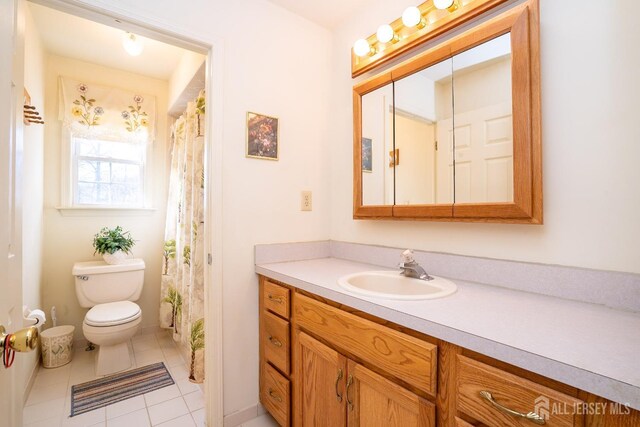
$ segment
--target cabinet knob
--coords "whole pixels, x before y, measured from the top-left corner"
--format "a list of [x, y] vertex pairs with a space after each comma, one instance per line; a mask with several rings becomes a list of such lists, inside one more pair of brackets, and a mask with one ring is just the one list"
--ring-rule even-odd
[[271, 343], [277, 347], [282, 347], [283, 343], [276, 338], [270, 335], [269, 334], [268, 339]]
[[283, 301], [282, 297], [276, 297], [271, 294], [269, 294], [268, 297], [269, 300], [282, 305]]
[[268, 391], [269, 396], [273, 399], [279, 402], [282, 402], [282, 398], [276, 393], [272, 390], [274, 389], [269, 388]]

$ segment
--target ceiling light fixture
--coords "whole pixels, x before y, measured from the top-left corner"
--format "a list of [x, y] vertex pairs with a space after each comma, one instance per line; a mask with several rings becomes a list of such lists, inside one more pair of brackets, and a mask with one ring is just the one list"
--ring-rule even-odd
[[123, 39], [122, 41], [123, 47], [128, 54], [132, 56], [139, 56], [143, 50], [144, 46], [142, 40], [132, 33], [127, 32], [123, 35]]
[[362, 57], [369, 55], [370, 56], [375, 55], [376, 51], [369, 43], [366, 39], [358, 39], [355, 43], [353, 48], [354, 52], [357, 56]]
[[455, 0], [433, 0], [434, 6], [438, 9], [442, 10], [449, 9], [450, 11], [455, 10], [456, 7], [457, 9], [457, 5], [455, 5]]
[[402, 15], [402, 21], [405, 26], [409, 28], [418, 27], [416, 28], [421, 29], [426, 26], [426, 22], [422, 15], [422, 14], [419, 8], [415, 6], [411, 6], [406, 8]]
[[379, 42], [383, 43], [387, 43], [393, 41], [394, 43], [399, 40], [399, 36], [395, 32], [392, 27], [388, 24], [384, 24], [379, 27], [377, 31], [376, 36]]
[[401, 16], [388, 24], [381, 25], [374, 34], [356, 41], [351, 50], [352, 68], [351, 66], [352, 77], [356, 77], [378, 65], [397, 57], [416, 45], [432, 39], [458, 25], [464, 20], [469, 19], [472, 13], [478, 15], [510, 0], [424, 0], [421, 4], [406, 8]]

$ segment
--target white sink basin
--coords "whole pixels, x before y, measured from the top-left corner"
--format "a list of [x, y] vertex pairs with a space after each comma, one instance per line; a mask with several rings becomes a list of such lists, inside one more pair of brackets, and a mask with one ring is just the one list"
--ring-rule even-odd
[[457, 286], [452, 282], [446, 279], [435, 276], [433, 280], [428, 281], [406, 277], [395, 271], [368, 271], [344, 276], [338, 279], [338, 284], [344, 289], [353, 293], [365, 296], [388, 299], [405, 300], [420, 300], [442, 298], [450, 295], [456, 292]]

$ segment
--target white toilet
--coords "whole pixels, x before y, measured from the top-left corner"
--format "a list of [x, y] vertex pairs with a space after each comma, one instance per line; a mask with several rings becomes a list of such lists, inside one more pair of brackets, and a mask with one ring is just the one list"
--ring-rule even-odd
[[141, 321], [142, 312], [139, 306], [133, 302], [139, 299], [143, 286], [145, 264], [142, 259], [128, 259], [123, 264], [111, 265], [102, 261], [78, 262], [73, 265], [72, 273], [75, 277], [75, 289], [81, 307], [92, 307], [86, 314], [83, 324], [83, 332], [86, 339], [99, 346], [96, 357], [96, 375], [106, 375], [128, 369], [132, 366], [128, 343], [135, 334]]

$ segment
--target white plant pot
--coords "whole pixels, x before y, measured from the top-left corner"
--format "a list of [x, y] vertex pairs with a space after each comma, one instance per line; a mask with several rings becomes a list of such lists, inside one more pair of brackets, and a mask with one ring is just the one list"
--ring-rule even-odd
[[114, 265], [116, 264], [120, 264], [124, 263], [127, 258], [127, 254], [124, 252], [119, 250], [111, 254], [107, 252], [103, 254], [103, 258], [106, 263]]

